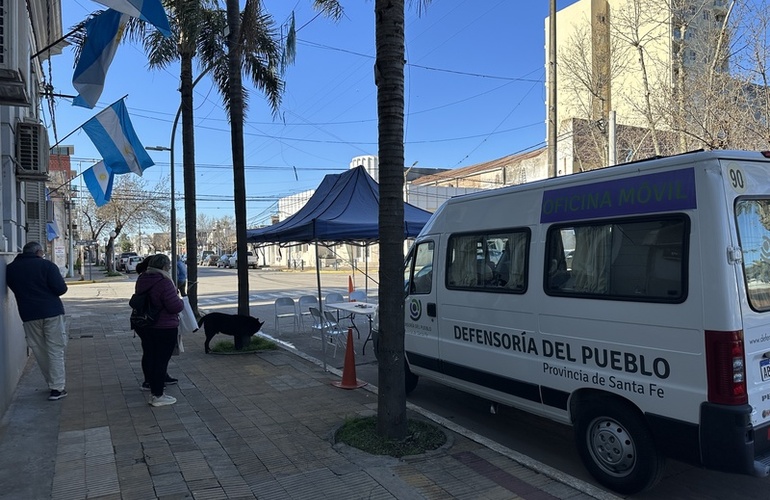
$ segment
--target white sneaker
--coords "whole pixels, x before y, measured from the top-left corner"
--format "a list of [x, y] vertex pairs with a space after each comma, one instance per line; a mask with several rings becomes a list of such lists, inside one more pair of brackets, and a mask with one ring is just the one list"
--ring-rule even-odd
[[174, 404], [177, 400], [174, 397], [164, 394], [160, 396], [154, 396], [156, 395], [151, 396], [149, 403], [152, 406], [156, 407], [170, 405]]

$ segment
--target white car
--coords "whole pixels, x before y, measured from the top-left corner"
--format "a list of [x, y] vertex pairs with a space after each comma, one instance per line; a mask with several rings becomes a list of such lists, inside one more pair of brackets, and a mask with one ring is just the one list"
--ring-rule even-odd
[[[258, 265], [257, 258], [253, 251], [247, 251], [247, 259], [248, 267], [252, 268], [257, 269]], [[232, 254], [232, 255], [229, 259], [229, 266], [233, 268], [237, 268], [238, 262], [237, 251]]]
[[126, 271], [126, 265], [128, 261], [129, 257], [139, 255], [135, 252], [122, 252], [116, 260], [116, 271]]
[[216, 264], [217, 268], [225, 268], [229, 267], [229, 263], [230, 255], [228, 254], [222, 254]]
[[130, 256], [127, 261], [125, 265], [126, 273], [136, 272], [136, 266], [145, 259], [141, 256]]

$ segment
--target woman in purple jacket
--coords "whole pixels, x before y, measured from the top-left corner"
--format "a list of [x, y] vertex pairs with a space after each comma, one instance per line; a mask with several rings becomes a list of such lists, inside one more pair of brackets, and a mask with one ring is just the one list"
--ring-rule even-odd
[[146, 270], [140, 274], [136, 282], [135, 293], [143, 293], [148, 292], [151, 303], [160, 307], [157, 322], [151, 327], [137, 329], [136, 333], [141, 337], [143, 353], [142, 364], [152, 395], [148, 404], [154, 406], [172, 405], [177, 401], [174, 397], [164, 394], [165, 381], [168, 364], [177, 341], [179, 321], [178, 315], [183, 309], [183, 302], [177, 294], [177, 289], [169, 272], [171, 268], [171, 261], [166, 255], [159, 254], [148, 257], [144, 262], [148, 262]]

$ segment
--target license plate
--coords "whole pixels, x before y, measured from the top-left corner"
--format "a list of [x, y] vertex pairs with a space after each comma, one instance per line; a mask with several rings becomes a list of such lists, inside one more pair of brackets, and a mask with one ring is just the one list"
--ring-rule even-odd
[[766, 381], [766, 380], [770, 379], [770, 359], [762, 359], [760, 362], [760, 366], [762, 381]]

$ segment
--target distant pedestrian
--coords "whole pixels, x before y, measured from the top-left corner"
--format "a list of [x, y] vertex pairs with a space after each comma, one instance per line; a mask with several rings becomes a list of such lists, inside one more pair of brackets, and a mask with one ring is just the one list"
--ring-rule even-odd
[[176, 379], [169, 379], [167, 372], [168, 364], [177, 341], [179, 321], [178, 314], [183, 310], [183, 303], [177, 294], [177, 290], [170, 275], [171, 265], [169, 257], [160, 253], [146, 258], [147, 268], [138, 276], [134, 293], [149, 293], [149, 300], [155, 307], [159, 307], [158, 319], [153, 326], [135, 330], [141, 339], [143, 352], [142, 367], [151, 392], [149, 404], [153, 406], [173, 405], [177, 399], [164, 393], [164, 386], [176, 383]]
[[6, 273], [7, 286], [14, 292], [27, 343], [32, 351], [50, 390], [49, 400], [55, 401], [67, 396], [65, 388], [65, 354], [67, 342], [64, 307], [60, 297], [67, 292], [67, 286], [57, 266], [44, 258], [44, 250], [38, 242], [28, 242], [21, 253], [7, 266]]
[[177, 257], [177, 264], [176, 262], [177, 270], [177, 288], [181, 296], [186, 296], [187, 275], [187, 271], [186, 264], [182, 261], [181, 257]]

